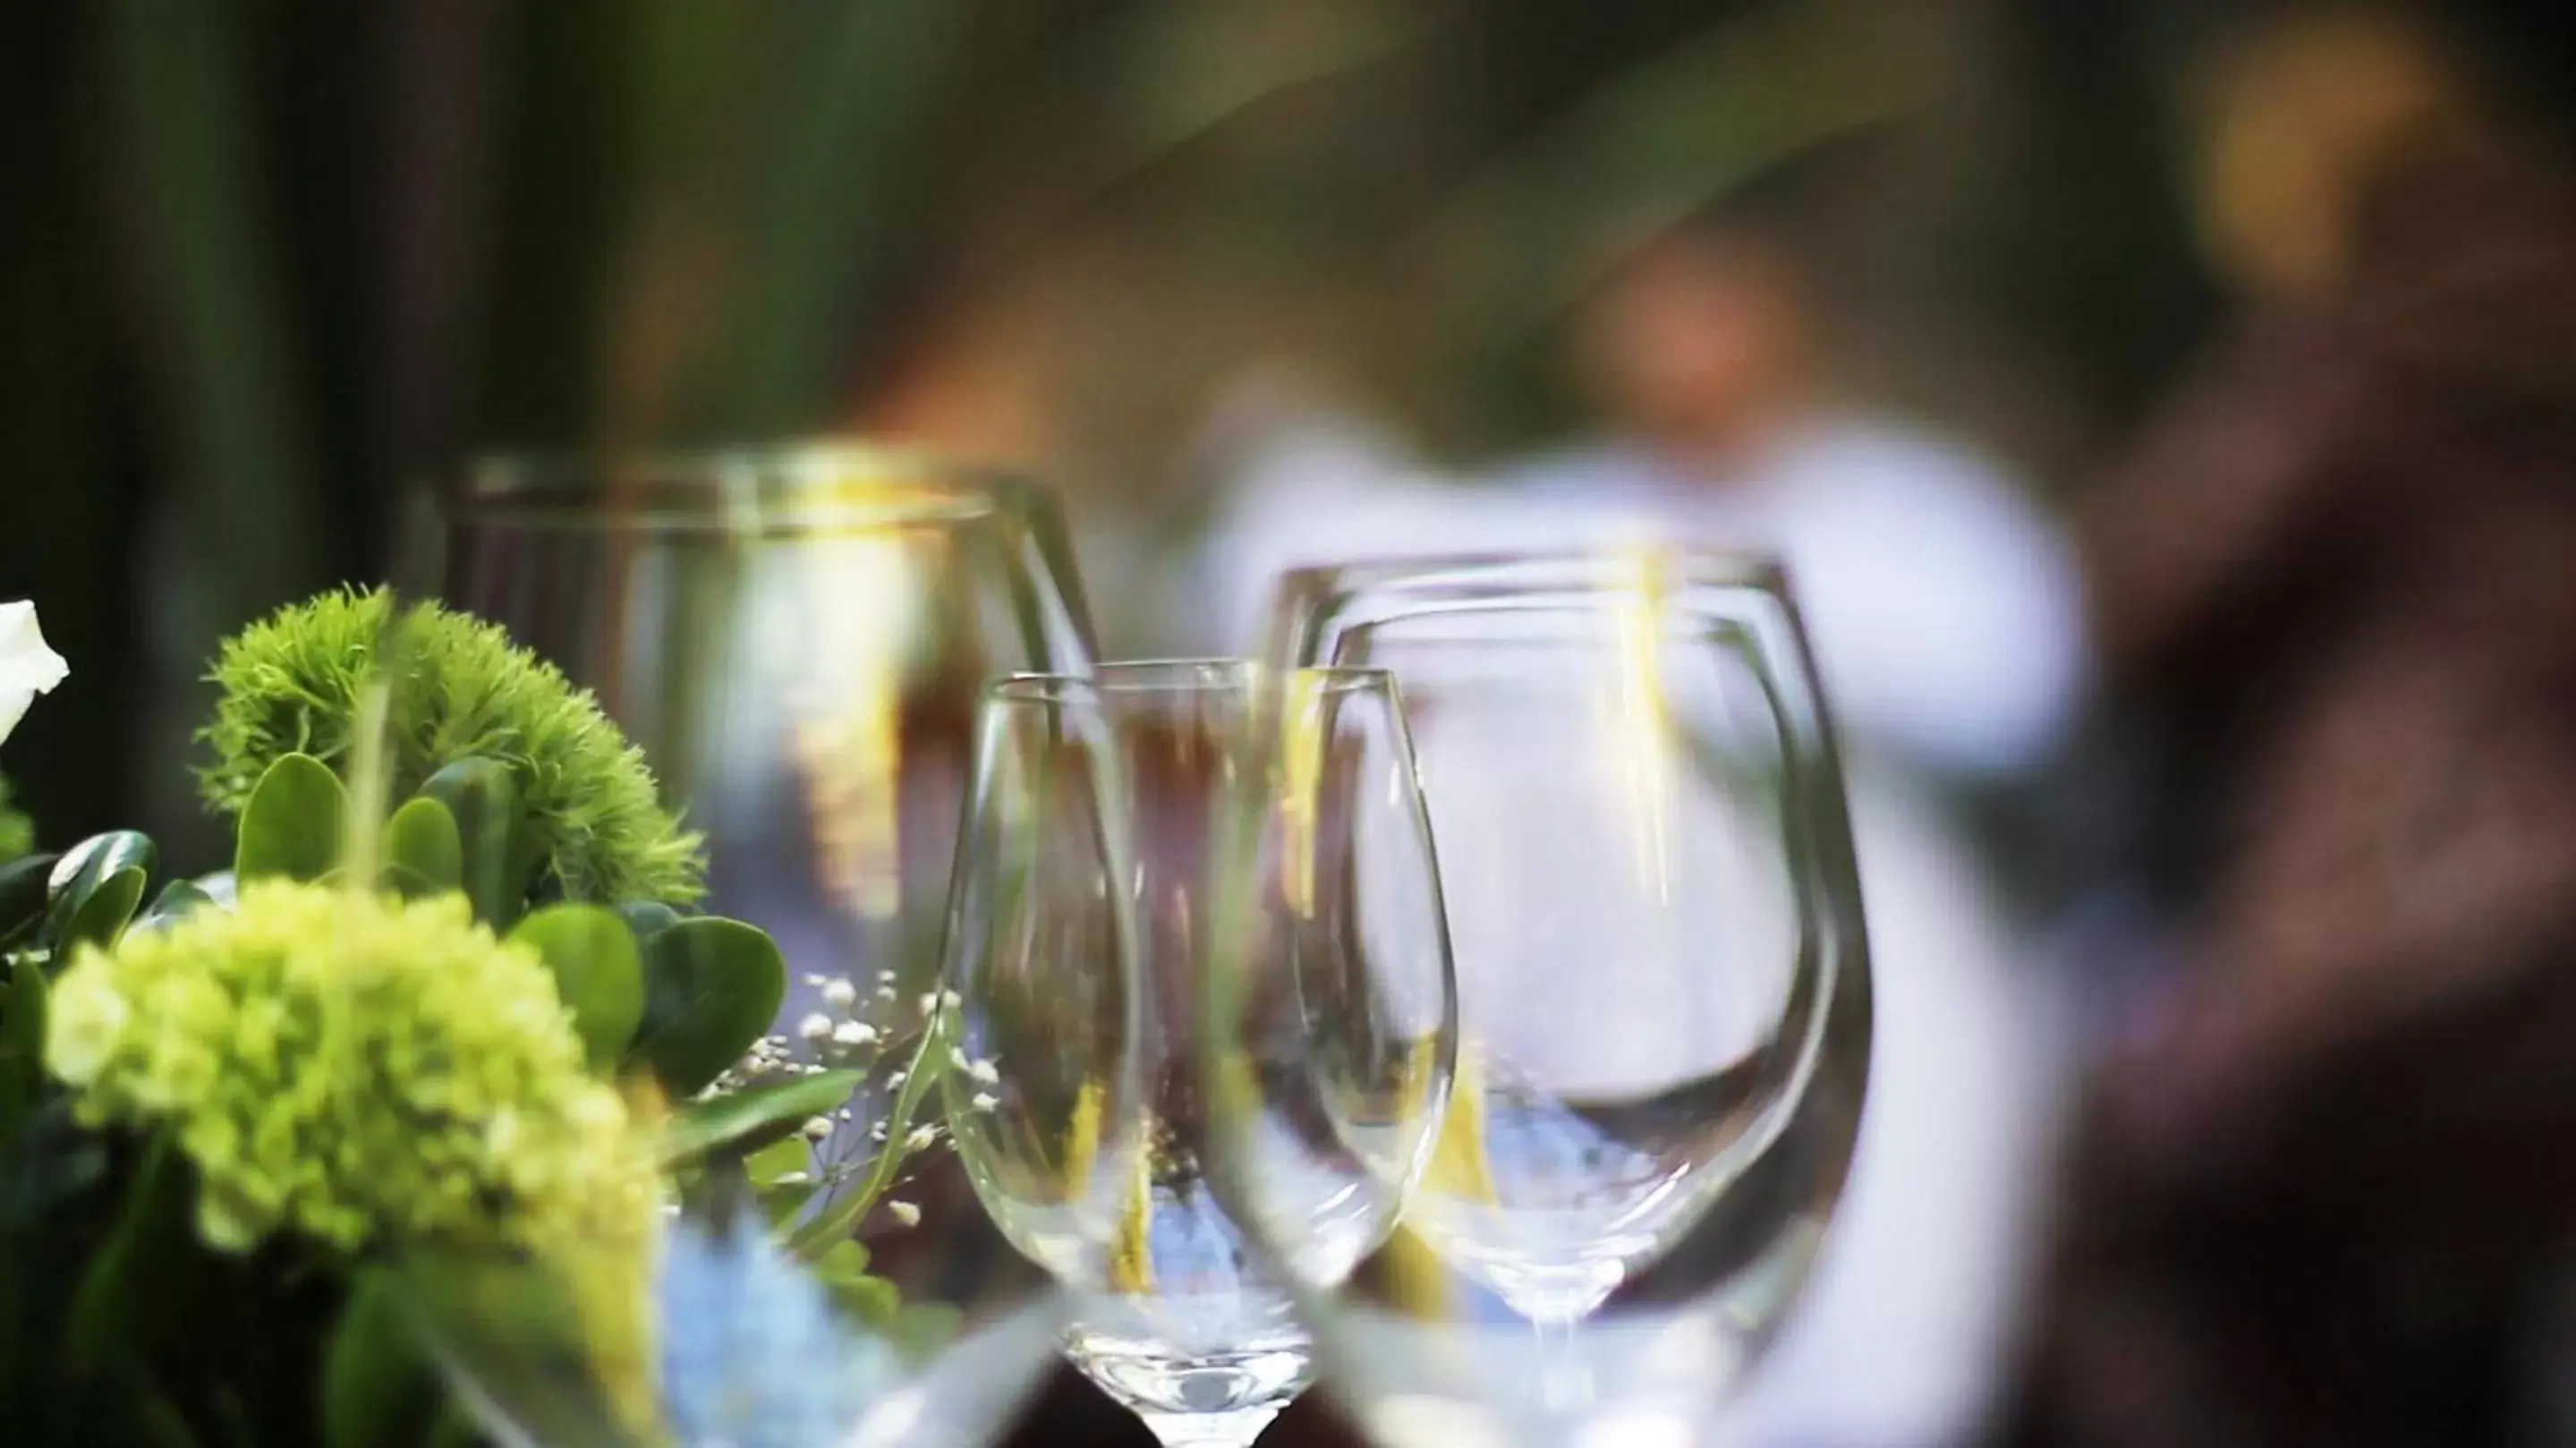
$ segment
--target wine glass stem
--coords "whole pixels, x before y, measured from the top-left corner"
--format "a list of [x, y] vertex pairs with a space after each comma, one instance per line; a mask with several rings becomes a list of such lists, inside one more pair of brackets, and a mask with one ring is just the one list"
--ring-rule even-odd
[[1251, 1407], [1230, 1412], [1195, 1414], [1138, 1413], [1140, 1418], [1165, 1448], [1248, 1448], [1278, 1414], [1277, 1407]]
[[1579, 1412], [1591, 1406], [1594, 1388], [1590, 1364], [1582, 1360], [1576, 1337], [1577, 1318], [1571, 1316], [1551, 1316], [1537, 1319], [1531, 1324], [1539, 1349], [1542, 1401], [1549, 1411], [1559, 1413]]

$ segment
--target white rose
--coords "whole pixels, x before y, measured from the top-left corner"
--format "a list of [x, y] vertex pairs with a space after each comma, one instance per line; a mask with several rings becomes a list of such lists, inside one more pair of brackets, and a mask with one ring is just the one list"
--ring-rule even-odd
[[0, 603], [0, 740], [5, 740], [26, 712], [36, 694], [51, 692], [68, 674], [67, 662], [44, 643], [34, 604], [30, 602]]

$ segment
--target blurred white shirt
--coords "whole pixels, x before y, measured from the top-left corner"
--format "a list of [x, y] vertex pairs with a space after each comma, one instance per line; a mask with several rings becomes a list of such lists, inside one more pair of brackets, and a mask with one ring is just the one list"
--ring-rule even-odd
[[2085, 681], [2082, 580], [2070, 547], [2010, 480], [1969, 452], [1918, 430], [1872, 422], [1832, 422], [1808, 428], [1742, 477], [1708, 482], [1678, 473], [1639, 448], [1599, 444], [1521, 463], [1478, 485], [1413, 473], [1390, 441], [1322, 414], [1272, 434], [1244, 461], [1234, 499], [1204, 547], [1190, 646], [1233, 649], [1258, 636], [1259, 614], [1277, 572], [1301, 564], [1415, 553], [1528, 549], [1661, 537], [1769, 548], [1785, 558], [1842, 730], [1908, 764], [1954, 775], [2001, 775], [2039, 763], [2066, 726]]
[[1238, 492], [1205, 546], [1191, 619], [1199, 647], [1249, 647], [1277, 571], [1300, 564], [1429, 552], [1537, 549], [1662, 537], [1767, 547], [1785, 558], [1843, 735], [1878, 1000], [1871, 1092], [1851, 1182], [1807, 1298], [1724, 1422], [1720, 1440], [1734, 1445], [1937, 1444], [1972, 1438], [2012, 1346], [2069, 1063], [2062, 1010], [1987, 886], [1974, 853], [1909, 777], [2001, 774], [2040, 762], [2074, 712], [2085, 674], [2080, 574], [2070, 548], [2009, 480], [1965, 450], [1903, 427], [1853, 421], [1815, 427], [1745, 476], [1714, 483], [1677, 474], [1641, 450], [1605, 444], [1538, 458], [1479, 486], [1420, 475], [1388, 439], [1314, 412], [1239, 455]]

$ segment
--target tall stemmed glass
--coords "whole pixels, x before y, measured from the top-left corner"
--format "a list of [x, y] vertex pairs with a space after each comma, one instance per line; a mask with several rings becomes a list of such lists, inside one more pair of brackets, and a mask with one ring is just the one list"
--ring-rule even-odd
[[[1055, 995], [1054, 1044], [1001, 1048], [984, 1022], [1013, 1001], [940, 976], [939, 948], [969, 778], [972, 700], [989, 675], [1089, 667], [1089, 630], [1053, 503], [1034, 487], [904, 455], [836, 445], [725, 453], [494, 458], [475, 470], [446, 521], [445, 595], [451, 603], [498, 624], [594, 694], [657, 771], [663, 796], [704, 839], [707, 910], [747, 921], [776, 938], [788, 970], [769, 1035], [715, 1084], [760, 1089], [814, 1081], [851, 1083], [783, 1141], [752, 1158], [750, 1178], [688, 1200], [649, 1311], [672, 1353], [672, 1384], [766, 1422], [761, 1441], [800, 1441], [754, 1386], [847, 1378], [852, 1361], [873, 1363], [866, 1391], [798, 1421], [813, 1442], [974, 1443], [992, 1434], [1048, 1362], [1059, 1320], [1054, 1284], [996, 1233], [947, 1142], [956, 1120], [1009, 1121], [1030, 1137], [1061, 1143], [1073, 1127], [1060, 1102], [1012, 1083], [1077, 1060], [1090, 1082], [1083, 1153], [1020, 1181], [1022, 1198], [1076, 1218], [1095, 1177], [1121, 1173], [1134, 1104], [1119, 1062], [1134, 1044], [1122, 956], [1096, 953], [1091, 975]], [[479, 1378], [518, 1383], [495, 1417], [542, 1416], [540, 1378], [486, 1351]], [[663, 1424], [672, 1437], [742, 1432], [745, 1425], [702, 1413]], [[667, 925], [668, 910], [630, 914], [640, 936]], [[846, 1308], [824, 1326], [823, 1298]], [[566, 1432], [522, 1426], [531, 1441]]]
[[1102, 944], [1132, 927], [1144, 986], [1147, 1137], [1102, 1271], [1058, 1259], [1055, 1217], [1023, 1210], [1008, 1184], [1048, 1163], [1043, 1146], [1002, 1124], [958, 1127], [958, 1147], [1003, 1230], [1077, 1287], [1067, 1356], [1169, 1444], [1247, 1445], [1310, 1378], [1310, 1344], [1278, 1282], [1253, 1262], [1240, 1223], [1209, 1180], [1210, 1094], [1195, 1016], [1220, 960], [1237, 984], [1216, 1085], [1259, 1106], [1244, 1114], [1247, 1156], [1271, 1187], [1259, 1205], [1302, 1281], [1334, 1283], [1384, 1242], [1436, 1136], [1455, 1050], [1455, 1004], [1439, 885], [1404, 723], [1390, 678], [1378, 670], [1307, 669], [1268, 675], [1245, 662], [1104, 664], [1090, 680], [1035, 676], [998, 683], [986, 695], [979, 751], [992, 802], [966, 843], [951, 964], [961, 981], [998, 973], [1024, 979], [1029, 1012], [1040, 1018], [1054, 990], [1099, 970]]
[[[1363, 1269], [1333, 1284], [1297, 1274], [1294, 1239], [1265, 1233], [1266, 1261], [1301, 1291], [1339, 1390], [1389, 1443], [1691, 1442], [1794, 1299], [1839, 1196], [1852, 1153], [1869, 1057], [1868, 968], [1838, 762], [1784, 577], [1758, 556], [1643, 550], [1553, 557], [1418, 560], [1296, 573], [1283, 582], [1269, 650], [1284, 663], [1385, 667], [1400, 679], [1443, 866], [1461, 1000], [1460, 1065], [1444, 1130], [1397, 1238]], [[1274, 1192], [1264, 1172], [1226, 1174], [1256, 1204]], [[1248, 1154], [1251, 1134], [1230, 1122], [1218, 1139]]]

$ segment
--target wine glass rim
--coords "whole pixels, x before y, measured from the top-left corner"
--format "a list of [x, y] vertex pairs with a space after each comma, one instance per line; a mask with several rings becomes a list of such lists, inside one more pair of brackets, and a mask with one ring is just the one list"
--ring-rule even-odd
[[1015, 474], [922, 450], [846, 439], [818, 438], [771, 443], [664, 449], [577, 448], [506, 450], [483, 455], [467, 465], [462, 488], [447, 509], [455, 523], [589, 532], [752, 533], [864, 530], [971, 523], [1001, 514], [1053, 507], [1043, 488]]
[[1282, 572], [1279, 582], [1282, 593], [1295, 594], [1358, 587], [1456, 588], [1471, 590], [1498, 585], [1513, 575], [1538, 573], [1559, 589], [1578, 592], [1609, 582], [1624, 582], [1643, 570], [1670, 571], [1691, 584], [1785, 590], [1788, 568], [1777, 550], [1749, 544], [1672, 539], [1534, 550], [1500, 550], [1396, 554], [1303, 564]]
[[[1107, 695], [1154, 693], [1172, 694], [1243, 693], [1252, 690], [1269, 669], [1257, 660], [1232, 657], [1111, 660], [1094, 665], [1089, 673], [1014, 672], [996, 677], [985, 686], [987, 699], [1007, 704], [1060, 706], [1091, 701]], [[1391, 670], [1374, 666], [1302, 665], [1286, 671], [1291, 677], [1310, 679], [1327, 692], [1394, 692], [1397, 683]]]

